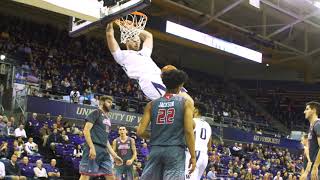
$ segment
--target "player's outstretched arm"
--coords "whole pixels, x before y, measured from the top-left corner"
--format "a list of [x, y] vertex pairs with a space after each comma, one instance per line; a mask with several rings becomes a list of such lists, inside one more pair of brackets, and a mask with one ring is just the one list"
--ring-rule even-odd
[[184, 109], [185, 107], [184, 118], [184, 130], [186, 141], [187, 146], [189, 150], [191, 156], [190, 163], [191, 167], [192, 166], [189, 172], [190, 175], [194, 170], [196, 165], [195, 145], [195, 141], [193, 129], [193, 105], [188, 99], [187, 101], [186, 99]]
[[142, 30], [139, 36], [143, 42], [143, 47], [146, 47], [152, 50], [153, 48], [153, 35], [149, 32], [145, 30]]
[[141, 120], [137, 129], [137, 135], [143, 138], [148, 139], [150, 138], [150, 134], [147, 132], [147, 128], [149, 125], [151, 118], [151, 102], [150, 102], [146, 105], [143, 116]]
[[113, 22], [112, 22], [108, 24], [106, 28], [106, 36], [108, 47], [111, 52], [112, 53], [113, 53], [120, 49], [119, 45], [114, 36], [114, 33]]

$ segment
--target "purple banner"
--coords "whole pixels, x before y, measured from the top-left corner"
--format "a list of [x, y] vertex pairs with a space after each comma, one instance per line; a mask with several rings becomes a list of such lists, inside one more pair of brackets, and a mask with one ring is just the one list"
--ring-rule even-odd
[[[61, 115], [66, 118], [75, 119], [77, 120], [84, 121], [85, 117], [97, 107], [88, 105], [77, 104], [60, 101], [50, 100], [43, 98], [38, 97], [28, 96], [27, 101], [27, 112], [33, 112], [41, 114], [51, 113], [52, 116], [56, 116]], [[122, 111], [112, 110], [109, 114], [110, 119], [111, 119], [113, 124], [121, 124], [131, 126], [137, 126], [141, 118], [141, 114], [130, 113]]]

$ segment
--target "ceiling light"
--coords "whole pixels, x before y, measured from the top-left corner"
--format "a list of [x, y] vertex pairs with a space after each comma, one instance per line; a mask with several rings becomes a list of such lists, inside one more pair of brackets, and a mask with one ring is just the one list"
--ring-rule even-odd
[[2, 54], [1, 56], [0, 54], [0, 60], [3, 60], [1, 61], [5, 60], [6, 56]]

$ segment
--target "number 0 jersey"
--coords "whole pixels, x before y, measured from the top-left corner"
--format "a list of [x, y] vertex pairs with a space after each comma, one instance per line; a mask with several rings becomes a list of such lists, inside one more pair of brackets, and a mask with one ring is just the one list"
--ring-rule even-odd
[[151, 133], [150, 144], [153, 146], [185, 146], [186, 142], [185, 143], [184, 124], [184, 110], [185, 98], [181, 96], [177, 95], [169, 94], [165, 94], [164, 96], [152, 101], [151, 127]]
[[208, 149], [208, 143], [212, 134], [212, 131], [210, 125], [205, 121], [201, 118], [194, 118], [195, 126], [194, 132], [195, 134], [195, 150], [207, 153]]

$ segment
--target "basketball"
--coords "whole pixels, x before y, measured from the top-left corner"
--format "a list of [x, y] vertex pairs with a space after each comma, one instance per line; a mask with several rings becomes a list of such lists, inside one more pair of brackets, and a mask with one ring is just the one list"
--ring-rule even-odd
[[176, 70], [177, 68], [175, 66], [171, 65], [168, 65], [164, 66], [161, 70], [161, 72], [166, 72], [172, 70]]

